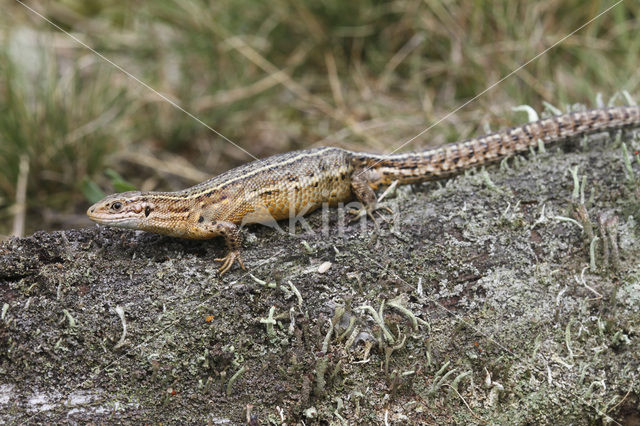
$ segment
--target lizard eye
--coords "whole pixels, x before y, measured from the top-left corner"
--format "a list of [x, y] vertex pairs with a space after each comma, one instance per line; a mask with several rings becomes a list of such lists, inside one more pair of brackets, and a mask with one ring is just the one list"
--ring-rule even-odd
[[122, 207], [122, 203], [120, 202], [114, 202], [111, 206], [112, 209], [118, 211], [116, 210], [120, 210]]

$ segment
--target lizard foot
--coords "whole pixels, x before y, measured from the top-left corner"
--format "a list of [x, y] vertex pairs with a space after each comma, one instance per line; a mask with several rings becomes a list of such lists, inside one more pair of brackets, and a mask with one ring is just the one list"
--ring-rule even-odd
[[243, 270], [247, 270], [246, 269], [240, 255], [240, 250], [232, 250], [223, 258], [216, 258], [215, 261], [224, 262], [219, 269], [220, 276], [227, 272], [233, 265], [237, 261]]
[[349, 223], [353, 222], [360, 219], [366, 215], [373, 221], [375, 225], [378, 225], [377, 221], [373, 214], [374, 212], [379, 210], [383, 210], [392, 215], [395, 213], [390, 207], [384, 206], [375, 205], [373, 206], [369, 206], [358, 209], [350, 209], [348, 213], [353, 216], [349, 219]]

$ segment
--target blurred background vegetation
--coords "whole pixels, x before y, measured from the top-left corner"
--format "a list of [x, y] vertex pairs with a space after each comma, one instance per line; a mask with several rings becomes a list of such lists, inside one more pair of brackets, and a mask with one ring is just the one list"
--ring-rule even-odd
[[[184, 1], [62, 0], [24, 3], [165, 95], [257, 157], [320, 145], [334, 145], [351, 149], [388, 152], [425, 129], [615, 3], [611, 1], [551, 0], [537, 2], [420, 0], [259, 0]], [[134, 187], [145, 190], [178, 190], [252, 159], [242, 152], [15, 1], [8, 0], [0, 17], [0, 234], [11, 234], [15, 213], [26, 212], [26, 232], [88, 224], [83, 212], [101, 194]], [[540, 111], [544, 100], [562, 108], [574, 103], [594, 105], [597, 92], [606, 100], [622, 89], [636, 96], [640, 82], [640, 2], [626, 0], [415, 140], [405, 150], [444, 143], [482, 133], [485, 124], [501, 128], [527, 119], [510, 108], [527, 103]]]

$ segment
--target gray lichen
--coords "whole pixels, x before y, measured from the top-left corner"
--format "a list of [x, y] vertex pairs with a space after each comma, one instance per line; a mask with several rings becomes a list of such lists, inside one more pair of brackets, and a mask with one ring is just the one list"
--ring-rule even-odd
[[[46, 233], [8, 241], [0, 245], [0, 421], [13, 423], [121, 421], [205, 423], [211, 419], [239, 424], [251, 417], [290, 424], [303, 420], [374, 423], [402, 421], [463, 424], [624, 422], [638, 410], [640, 336], [640, 190], [627, 169], [640, 176], [639, 163], [623, 160], [621, 147], [610, 139], [592, 138], [588, 147], [564, 153], [554, 148], [483, 172], [469, 172], [445, 182], [399, 189], [389, 203], [396, 213], [373, 239], [373, 225], [345, 227], [340, 233], [336, 210], [328, 214], [329, 232], [321, 233], [322, 211], [307, 220], [315, 232], [291, 236], [258, 227], [248, 229], [256, 238], [244, 248], [245, 263], [256, 280], [237, 268], [220, 280], [213, 259], [225, 251], [222, 241], [197, 242], [103, 228]], [[580, 221], [593, 223], [593, 234], [608, 238], [608, 254], [597, 243], [591, 255]], [[625, 139], [629, 153], [638, 150], [637, 141]], [[318, 267], [329, 261], [332, 267], [320, 274]], [[568, 171], [579, 165], [576, 182]], [[620, 254], [614, 261], [612, 241]]]

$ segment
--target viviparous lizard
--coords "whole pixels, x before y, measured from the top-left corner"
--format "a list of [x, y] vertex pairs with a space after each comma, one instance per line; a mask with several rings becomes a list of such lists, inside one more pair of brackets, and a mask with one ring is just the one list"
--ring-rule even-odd
[[140, 230], [189, 239], [207, 239], [222, 235], [229, 250], [225, 257], [215, 260], [223, 262], [219, 270], [222, 275], [231, 268], [236, 261], [245, 269], [240, 256], [241, 242], [240, 225], [251, 223], [265, 223], [306, 214], [325, 204], [332, 206], [355, 198], [361, 202], [369, 216], [377, 208], [374, 190], [381, 185], [388, 185], [397, 180], [402, 185], [446, 178], [470, 168], [494, 162], [537, 146], [540, 140], [547, 145], [568, 138], [627, 127], [640, 126], [640, 106], [623, 106], [589, 110], [555, 116], [468, 140], [422, 151], [388, 155], [353, 152], [333, 147], [324, 147], [290, 152], [251, 162], [221, 174], [195, 186], [177, 192], [145, 192], [133, 191], [109, 195], [88, 209], [87, 214], [91, 220], [104, 225]]

